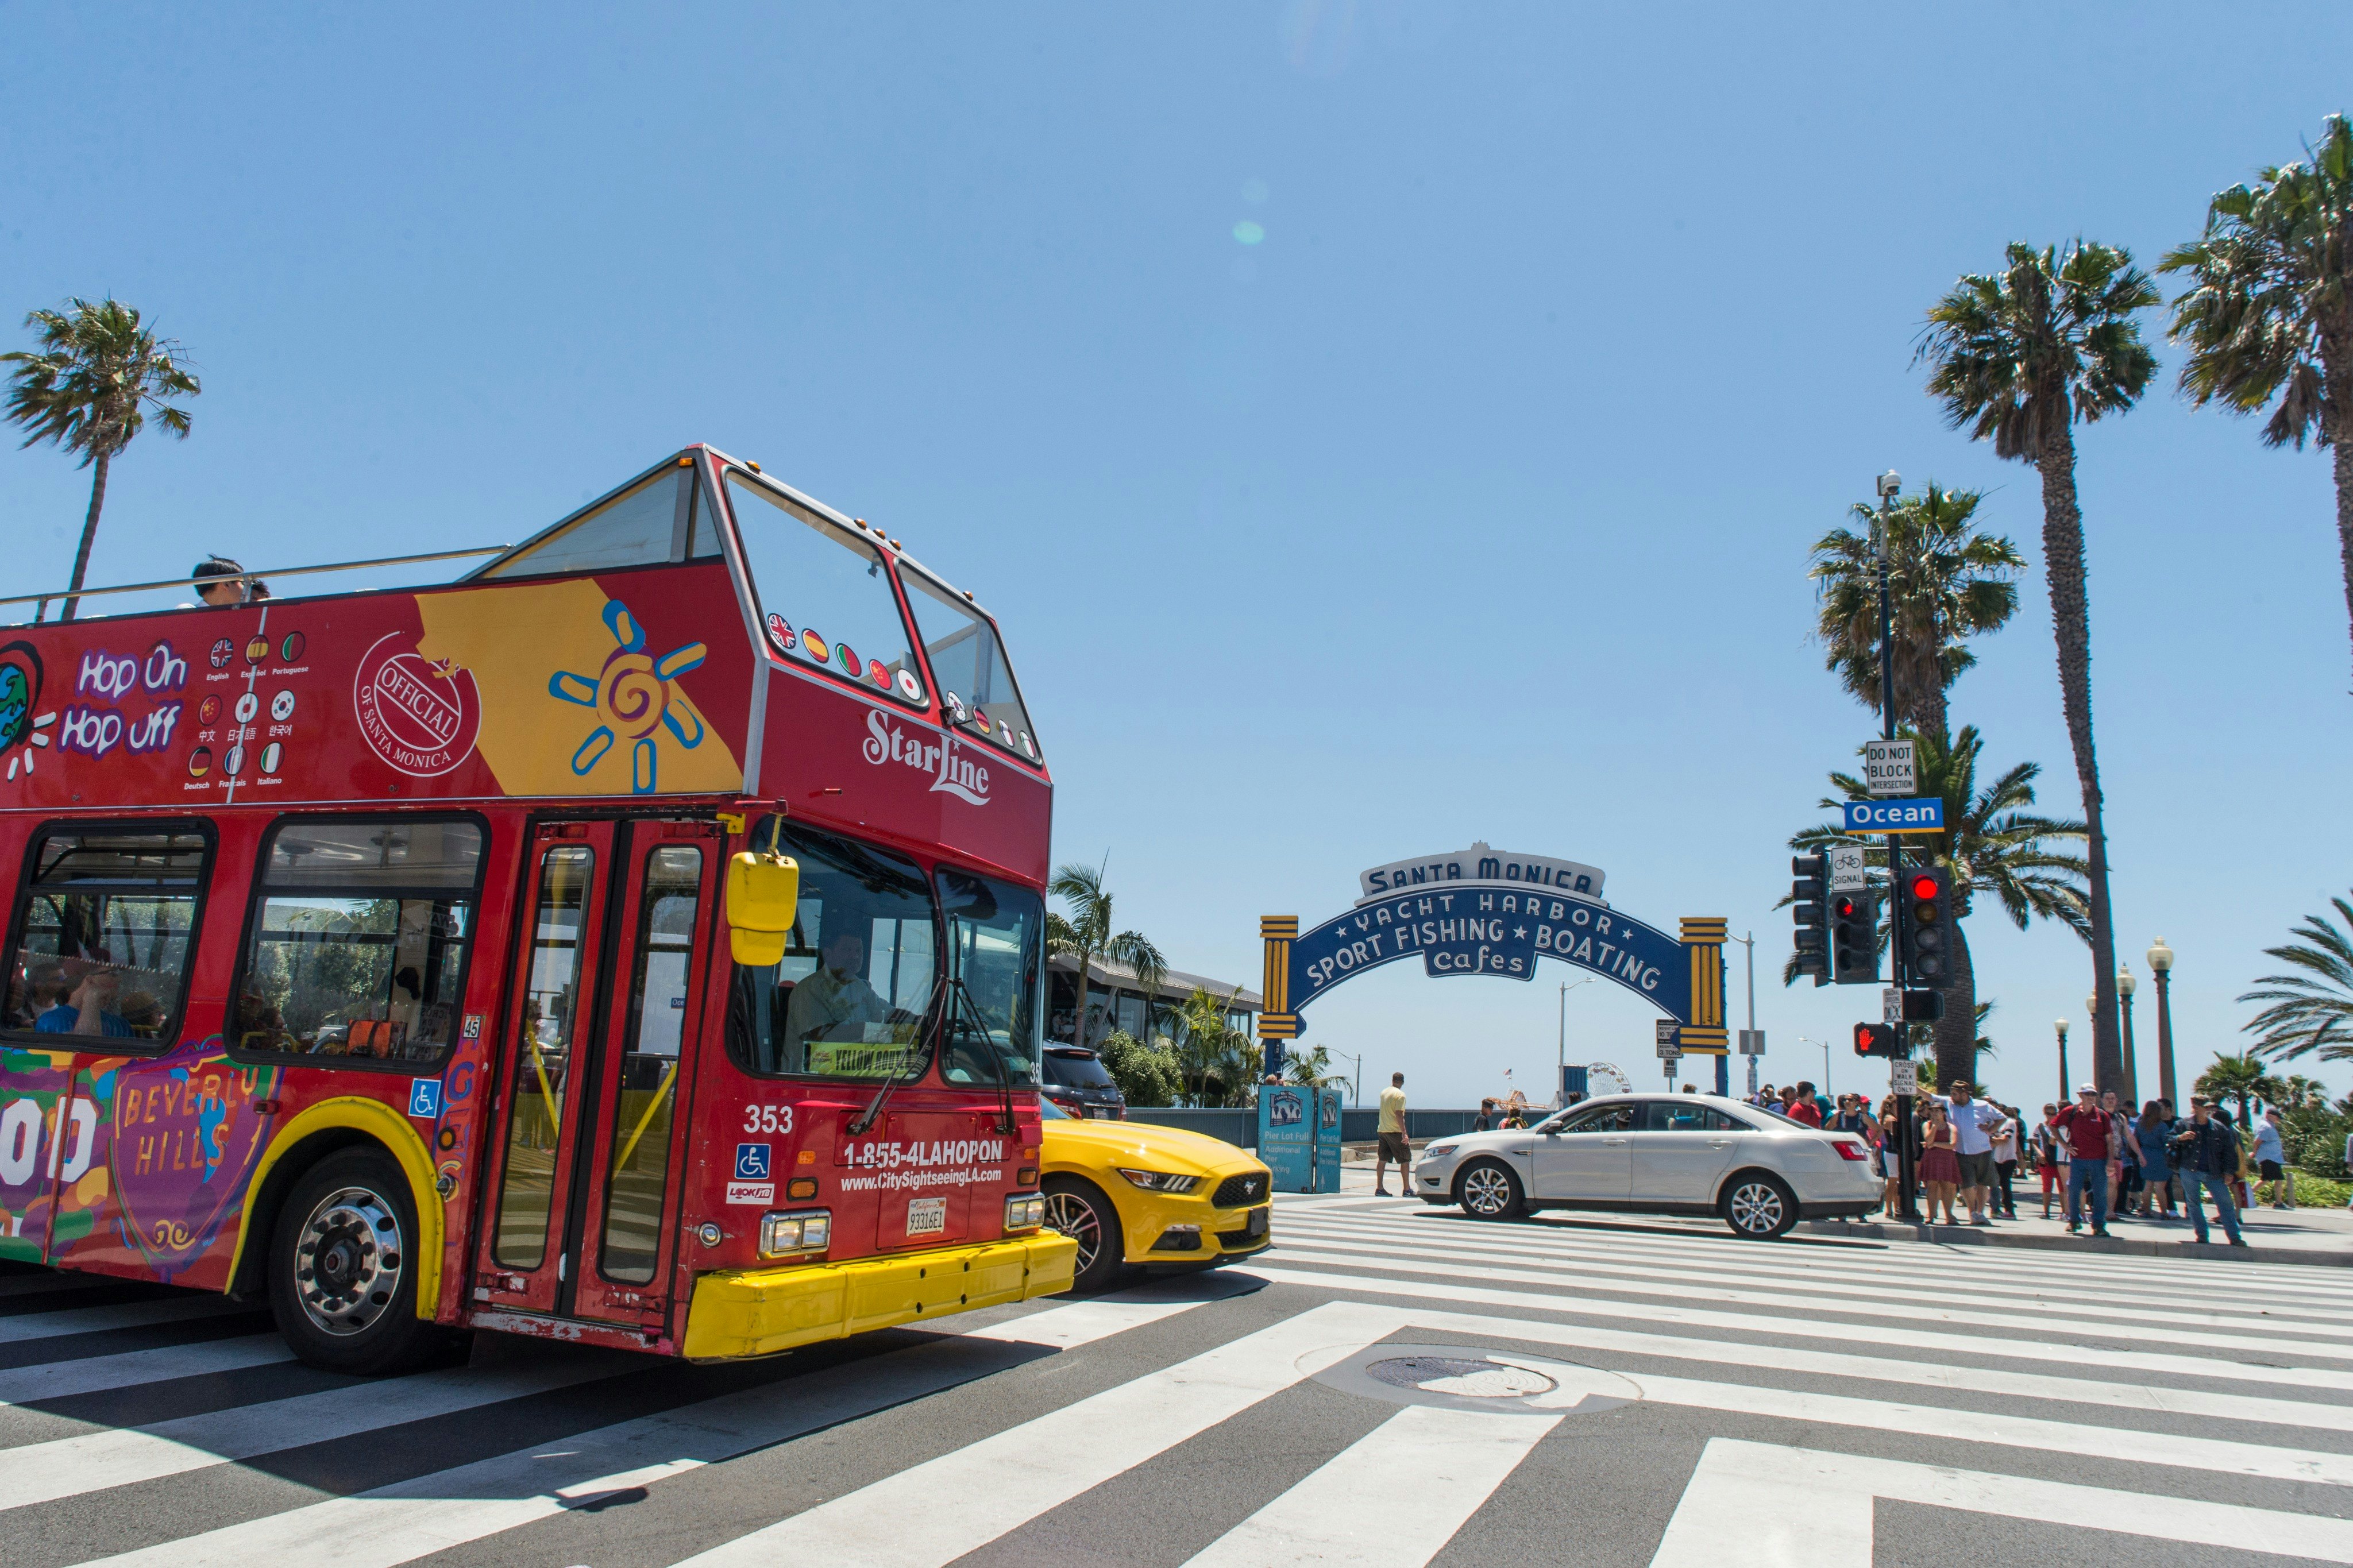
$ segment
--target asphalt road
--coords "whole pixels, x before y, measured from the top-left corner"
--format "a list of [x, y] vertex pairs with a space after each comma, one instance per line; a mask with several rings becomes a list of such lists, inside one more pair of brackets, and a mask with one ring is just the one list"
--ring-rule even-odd
[[699, 1368], [483, 1336], [469, 1367], [370, 1384], [313, 1373], [287, 1360], [265, 1317], [206, 1297], [23, 1271], [0, 1278], [0, 1562], [26, 1568], [101, 1562], [169, 1568], [385, 1568], [397, 1563], [724, 1568], [762, 1564], [1565, 1564], [1953, 1568], [2013, 1562], [2157, 1566], [2353, 1563], [2353, 1299], [2333, 1269], [1795, 1240], [1764, 1247], [1683, 1228], [1559, 1221], [1490, 1226], [1404, 1201], [1350, 1196], [1278, 1199], [1278, 1250], [1250, 1268], [954, 1320], [955, 1332], [887, 1332], [747, 1367]]

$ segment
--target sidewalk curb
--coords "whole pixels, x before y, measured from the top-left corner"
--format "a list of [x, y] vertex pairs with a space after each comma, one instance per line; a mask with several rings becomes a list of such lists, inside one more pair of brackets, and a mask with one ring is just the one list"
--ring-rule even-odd
[[1870, 1240], [1988, 1246], [2035, 1250], [2180, 1258], [2215, 1258], [2263, 1263], [2327, 1267], [2353, 1267], [2353, 1248], [2296, 1248], [2254, 1245], [2240, 1249], [2225, 1245], [2112, 1237], [2108, 1238], [2031, 1235], [1971, 1226], [1931, 1226], [1862, 1221], [1819, 1220], [1802, 1222], [1795, 1228], [1811, 1234]]

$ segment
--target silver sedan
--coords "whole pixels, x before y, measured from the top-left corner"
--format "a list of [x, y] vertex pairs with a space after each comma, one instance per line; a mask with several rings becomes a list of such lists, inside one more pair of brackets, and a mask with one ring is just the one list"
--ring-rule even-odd
[[1858, 1134], [1823, 1132], [1730, 1099], [1704, 1095], [1625, 1094], [1575, 1104], [1530, 1129], [1447, 1136], [1428, 1143], [1413, 1173], [1413, 1191], [1430, 1204], [1458, 1204], [1473, 1217], [1504, 1220], [1544, 1208], [1720, 1216], [1740, 1237], [1759, 1239], [1778, 1238], [1800, 1219], [1861, 1216], [1878, 1207], [1883, 1189], [1878, 1163]]

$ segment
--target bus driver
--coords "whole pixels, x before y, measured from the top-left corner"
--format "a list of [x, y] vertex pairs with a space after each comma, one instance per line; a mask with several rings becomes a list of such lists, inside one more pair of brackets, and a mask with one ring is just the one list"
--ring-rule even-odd
[[843, 931], [823, 943], [820, 968], [793, 987], [786, 1014], [786, 1050], [804, 1052], [810, 1070], [828, 1070], [816, 1058], [828, 1054], [809, 1050], [817, 1042], [841, 1041], [861, 1044], [870, 1043], [870, 1026], [885, 1023], [890, 1010], [860, 973], [865, 957], [863, 941], [852, 931]]

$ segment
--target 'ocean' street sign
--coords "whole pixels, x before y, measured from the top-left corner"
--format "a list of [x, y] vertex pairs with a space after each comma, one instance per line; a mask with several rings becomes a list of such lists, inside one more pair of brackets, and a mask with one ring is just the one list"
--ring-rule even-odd
[[1852, 800], [1844, 804], [1844, 830], [1852, 833], [1942, 832], [1944, 826], [1941, 798]]

